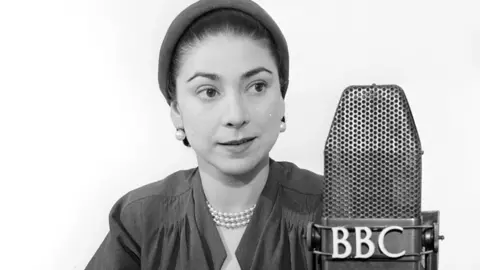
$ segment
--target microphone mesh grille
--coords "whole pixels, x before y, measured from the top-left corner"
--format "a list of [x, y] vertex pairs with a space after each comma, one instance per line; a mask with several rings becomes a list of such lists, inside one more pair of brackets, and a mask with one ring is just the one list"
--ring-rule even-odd
[[325, 146], [325, 185], [323, 217], [332, 218], [419, 218], [421, 213], [421, 157], [422, 153], [420, 141], [410, 109], [404, 93], [400, 87], [393, 85], [387, 85], [379, 86], [351, 86], [344, 91], [338, 106]]

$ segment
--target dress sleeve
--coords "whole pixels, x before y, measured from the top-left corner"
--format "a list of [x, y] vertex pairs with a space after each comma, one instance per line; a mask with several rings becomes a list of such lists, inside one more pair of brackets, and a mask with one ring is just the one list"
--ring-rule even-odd
[[135, 210], [134, 203], [127, 204], [125, 197], [117, 202], [111, 210], [109, 216], [109, 231], [105, 238], [86, 267], [86, 270], [141, 270], [140, 259], [140, 246], [138, 242], [139, 235], [138, 230], [138, 211]]

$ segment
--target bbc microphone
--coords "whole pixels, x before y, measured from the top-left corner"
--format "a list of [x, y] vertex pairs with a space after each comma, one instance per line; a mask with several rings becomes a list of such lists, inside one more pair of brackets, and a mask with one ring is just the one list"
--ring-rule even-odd
[[418, 270], [422, 269], [433, 270], [438, 269], [439, 241], [443, 239], [439, 230], [439, 211], [421, 211], [422, 148], [416, 126], [404, 92], [398, 85], [373, 85], [351, 86], [344, 90], [338, 105], [326, 142], [324, 152], [324, 163], [325, 187], [323, 195], [323, 208], [320, 224], [308, 223], [305, 237], [309, 250], [315, 254], [315, 265], [321, 270]]

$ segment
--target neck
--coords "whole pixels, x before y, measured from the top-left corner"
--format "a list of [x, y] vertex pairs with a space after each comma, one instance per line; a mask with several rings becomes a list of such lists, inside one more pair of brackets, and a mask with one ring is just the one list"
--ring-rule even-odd
[[256, 203], [266, 183], [269, 172], [269, 157], [259, 162], [255, 168], [247, 173], [240, 175], [230, 175], [222, 173], [218, 168], [204, 161], [199, 161], [199, 171], [204, 192], [207, 199], [216, 210], [223, 212], [239, 212], [249, 208]]

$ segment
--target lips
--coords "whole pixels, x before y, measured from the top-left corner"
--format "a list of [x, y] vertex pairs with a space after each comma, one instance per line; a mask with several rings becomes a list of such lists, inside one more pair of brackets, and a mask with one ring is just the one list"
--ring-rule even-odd
[[225, 142], [219, 143], [221, 145], [232, 146], [236, 146], [244, 144], [254, 140], [256, 138], [254, 137], [248, 137], [238, 140], [233, 140]]

